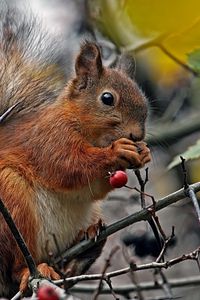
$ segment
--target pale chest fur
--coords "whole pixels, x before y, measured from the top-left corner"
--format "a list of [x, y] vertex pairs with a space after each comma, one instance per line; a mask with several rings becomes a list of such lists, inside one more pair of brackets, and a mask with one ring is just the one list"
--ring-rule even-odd
[[36, 194], [36, 204], [39, 220], [38, 247], [39, 260], [48, 259], [48, 252], [51, 252], [56, 255], [57, 249], [55, 242], [55, 238], [59, 246], [59, 250], [62, 251], [71, 245], [76, 238], [80, 230], [82, 229], [86, 230], [90, 225], [94, 223], [94, 219], [96, 219], [100, 213], [100, 206], [99, 201], [91, 202], [91, 192], [87, 187], [76, 192], [58, 193], [48, 191], [42, 188], [38, 188]]

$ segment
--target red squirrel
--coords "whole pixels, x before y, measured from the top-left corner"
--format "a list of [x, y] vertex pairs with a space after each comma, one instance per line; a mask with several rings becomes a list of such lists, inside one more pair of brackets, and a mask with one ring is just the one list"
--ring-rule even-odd
[[[101, 201], [112, 189], [109, 183], [108, 173], [117, 170], [124, 170], [128, 168], [140, 168], [150, 161], [150, 150], [143, 141], [145, 134], [145, 123], [147, 115], [147, 102], [142, 92], [134, 80], [130, 78], [132, 66], [126, 58], [121, 60], [116, 68], [103, 67], [99, 45], [93, 42], [84, 42], [75, 61], [75, 73], [65, 84], [64, 79], [64, 73], [55, 54], [59, 47], [34, 20], [30, 22], [12, 12], [7, 12], [0, 22], [0, 60], [1, 64], [0, 75], [0, 93], [1, 97], [0, 110], [1, 115], [10, 107], [17, 103], [15, 108], [0, 126], [0, 196], [20, 231], [42, 275], [54, 279], [60, 278], [58, 273], [48, 265], [48, 255], [46, 249], [47, 241], [49, 250], [55, 254], [57, 249], [52, 235], [55, 235], [60, 251], [65, 250], [76, 242], [81, 231], [85, 231], [93, 225], [97, 224], [101, 216]], [[11, 296], [13, 287], [16, 283], [20, 285], [20, 290], [25, 290], [29, 274], [23, 257], [2, 216], [0, 216], [0, 296]]]

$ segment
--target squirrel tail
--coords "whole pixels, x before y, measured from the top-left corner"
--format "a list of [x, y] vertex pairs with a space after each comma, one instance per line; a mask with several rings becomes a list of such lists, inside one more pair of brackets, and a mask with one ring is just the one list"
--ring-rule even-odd
[[62, 53], [61, 44], [59, 40], [52, 36], [43, 28], [41, 23], [37, 21], [31, 12], [26, 16], [21, 12], [15, 8], [9, 8], [2, 4], [0, 11], [0, 95], [0, 115], [6, 112], [10, 107], [14, 107], [8, 117], [12, 114], [12, 118], [18, 117], [34, 111], [39, 107], [53, 103], [65, 85], [66, 80], [65, 72], [61, 67]]

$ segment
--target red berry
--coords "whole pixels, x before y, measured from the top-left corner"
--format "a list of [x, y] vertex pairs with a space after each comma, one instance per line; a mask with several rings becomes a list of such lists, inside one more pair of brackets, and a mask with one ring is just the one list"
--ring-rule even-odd
[[46, 285], [42, 286], [38, 289], [37, 294], [38, 300], [59, 300], [59, 297], [54, 288], [50, 286]]
[[123, 171], [119, 170], [111, 174], [109, 181], [110, 181], [110, 185], [114, 188], [120, 188], [127, 184], [128, 179], [127, 174]]

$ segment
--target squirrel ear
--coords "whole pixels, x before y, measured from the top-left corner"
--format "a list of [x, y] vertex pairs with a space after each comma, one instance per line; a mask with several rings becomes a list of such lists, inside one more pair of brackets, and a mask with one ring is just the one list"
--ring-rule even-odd
[[75, 65], [75, 69], [77, 77], [92, 77], [96, 76], [100, 77], [101, 74], [103, 69], [102, 63], [100, 50], [98, 46], [95, 43], [86, 41], [82, 46], [79, 54], [76, 60]]
[[120, 57], [118, 62], [117, 63], [116, 68], [120, 70], [126, 74], [132, 79], [134, 79], [135, 75], [136, 67], [135, 60], [131, 55], [127, 54], [122, 54]]

